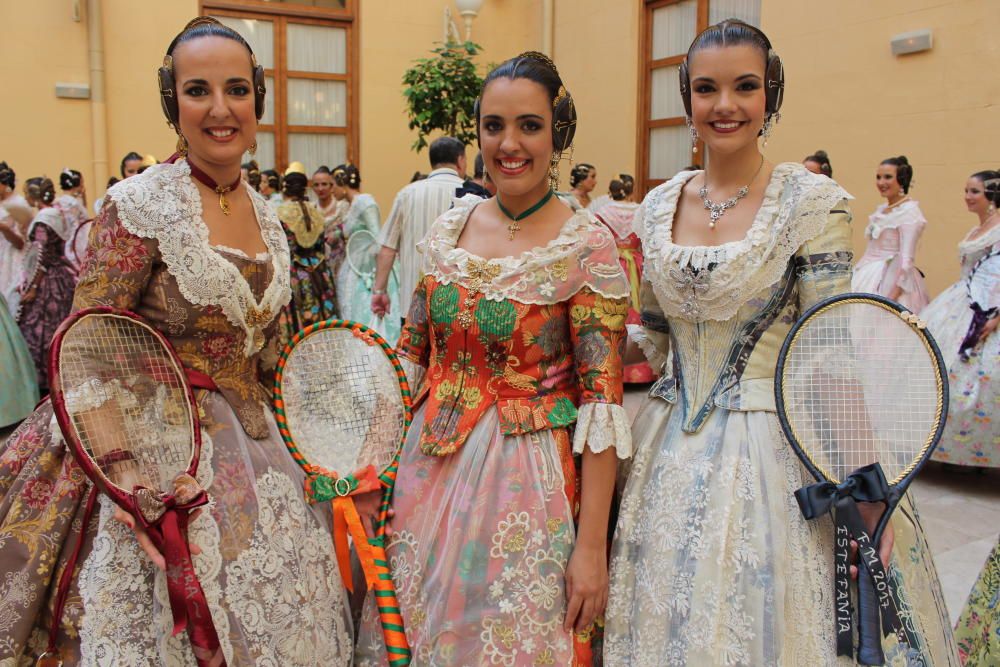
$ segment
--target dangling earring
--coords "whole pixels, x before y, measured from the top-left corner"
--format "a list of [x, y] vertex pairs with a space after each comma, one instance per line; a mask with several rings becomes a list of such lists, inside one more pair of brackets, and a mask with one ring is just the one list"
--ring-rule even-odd
[[686, 124], [690, 132], [691, 136], [692, 152], [697, 154], [698, 150], [697, 144], [698, 144], [699, 137], [693, 123], [693, 120], [688, 116], [685, 117]]
[[766, 118], [762, 128], [763, 146], [766, 146], [775, 126], [780, 119], [780, 113], [775, 112]]
[[988, 217], [991, 217], [996, 214], [997, 208], [992, 202], [989, 206], [987, 211]]
[[256, 155], [256, 154], [258, 147], [256, 139], [255, 139], [249, 148], [248, 151], [251, 155]]
[[186, 139], [183, 134], [178, 134], [178, 139], [176, 145], [176, 150], [177, 154], [181, 157], [186, 157], [188, 153], [188, 143]]
[[553, 152], [550, 160], [549, 175], [549, 179], [550, 189], [554, 191], [558, 189], [560, 178], [559, 164], [561, 157], [561, 153]]

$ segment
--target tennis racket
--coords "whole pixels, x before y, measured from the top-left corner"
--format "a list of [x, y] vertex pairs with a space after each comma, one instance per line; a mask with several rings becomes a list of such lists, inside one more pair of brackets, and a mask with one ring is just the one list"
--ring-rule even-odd
[[[410, 392], [403, 369], [391, 346], [376, 331], [350, 320], [326, 320], [303, 329], [292, 338], [279, 357], [274, 390], [274, 405], [279, 431], [292, 455], [306, 472], [306, 498], [310, 503], [332, 501], [334, 516], [334, 545], [341, 574], [348, 591], [353, 589], [346, 535], [352, 536], [369, 588], [374, 589], [390, 665], [409, 665], [411, 655], [385, 550], [386, 521], [397, 470], [399, 451], [412, 418]], [[384, 488], [374, 538], [368, 539], [354, 503], [353, 495]]]
[[192, 562], [187, 533], [191, 512], [207, 503], [208, 496], [195, 479], [201, 447], [201, 434], [197, 407], [183, 365], [163, 335], [132, 312], [103, 307], [81, 310], [63, 321], [53, 339], [49, 360], [52, 405], [61, 431], [78, 463], [95, 486], [136, 519], [165, 558], [168, 593], [174, 621], [173, 634], [186, 630], [199, 666], [225, 664], [210, 610]]
[[962, 361], [968, 361], [971, 351], [977, 344], [987, 321], [997, 315], [1000, 310], [1000, 252], [993, 252], [982, 257], [975, 265], [966, 282], [968, 296], [973, 315], [967, 333], [960, 346], [959, 353]]
[[[901, 642], [911, 641], [896, 612], [896, 595], [878, 556], [878, 546], [893, 511], [937, 443], [946, 419], [947, 393], [946, 371], [938, 347], [919, 319], [891, 300], [869, 294], [846, 294], [824, 300], [808, 310], [789, 332], [778, 357], [775, 387], [778, 416], [785, 435], [800, 459], [819, 483], [795, 491], [802, 514], [810, 520], [832, 511], [836, 529], [835, 554], [835, 610], [838, 655], [854, 655], [848, 555], [851, 537], [858, 543], [858, 661], [865, 665], [884, 665], [880, 630], [898, 633]], [[857, 501], [886, 503], [873, 533], [869, 533], [856, 506]]]

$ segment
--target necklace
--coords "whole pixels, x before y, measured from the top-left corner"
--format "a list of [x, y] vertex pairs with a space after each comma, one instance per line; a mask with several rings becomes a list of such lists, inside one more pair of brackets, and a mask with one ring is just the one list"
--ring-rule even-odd
[[550, 200], [554, 193], [553, 189], [549, 189], [543, 197], [535, 204], [520, 214], [516, 216], [509, 211], [501, 202], [499, 196], [495, 198], [499, 208], [504, 215], [512, 221], [508, 225], [509, 240], [514, 240], [516, 232], [522, 229], [517, 223], [525, 219], [539, 210]]
[[192, 176], [201, 183], [214, 190], [219, 196], [219, 205], [222, 211], [226, 215], [230, 215], [230, 207], [225, 195], [238, 187], [241, 181], [241, 177], [237, 176], [236, 180], [231, 184], [227, 186], [221, 186], [213, 179], [189, 160], [188, 163]]
[[748, 184], [738, 189], [736, 194], [732, 197], [721, 202], [714, 202], [708, 198], [708, 190], [707, 185], [700, 188], [698, 193], [703, 202], [704, 208], [710, 212], [709, 228], [714, 230], [718, 221], [724, 214], [728, 210], [734, 207], [743, 198], [748, 194], [750, 187], [760, 172], [764, 163], [764, 157], [761, 155], [761, 163]]
[[909, 195], [905, 195], [905, 196], [895, 202], [891, 204], [887, 204], [885, 210], [889, 210], [894, 208], [909, 200], [910, 199]]

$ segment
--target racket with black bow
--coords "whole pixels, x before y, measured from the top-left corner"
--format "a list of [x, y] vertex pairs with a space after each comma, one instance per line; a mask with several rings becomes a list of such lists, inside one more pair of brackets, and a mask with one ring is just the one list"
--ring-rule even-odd
[[[850, 540], [858, 543], [858, 661], [865, 665], [883, 665], [882, 636], [894, 632], [905, 643], [909, 636], [896, 611], [897, 594], [879, 557], [879, 544], [893, 512], [938, 441], [946, 418], [947, 376], [937, 345], [918, 318], [888, 299], [869, 294], [845, 294], [822, 301], [809, 309], [791, 329], [779, 354], [775, 380], [776, 403], [781, 427], [797, 455], [819, 483], [795, 491], [804, 518], [813, 519], [832, 512], [835, 525], [835, 611], [838, 655], [853, 655], [853, 618], [850, 585]], [[867, 528], [856, 503], [885, 503], [885, 508], [872, 532]]]
[[195, 478], [202, 444], [197, 405], [184, 367], [165, 337], [136, 314], [103, 306], [78, 311], [64, 321], [53, 338], [49, 361], [52, 405], [61, 431], [74, 456], [90, 480], [141, 525], [164, 556], [174, 635], [186, 629], [197, 664], [203, 667], [226, 664], [207, 601], [196, 574], [188, 541], [188, 526], [192, 512], [208, 503], [208, 497]]

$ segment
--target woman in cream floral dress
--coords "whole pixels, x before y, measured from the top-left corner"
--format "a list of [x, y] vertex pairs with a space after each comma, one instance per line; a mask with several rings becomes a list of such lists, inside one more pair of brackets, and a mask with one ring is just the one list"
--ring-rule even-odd
[[[238, 34], [208, 19], [187, 27], [171, 47], [176, 84], [181, 92], [178, 129], [190, 147], [187, 159], [154, 166], [112, 188], [91, 236], [91, 250], [80, 278], [73, 308], [102, 305], [130, 309], [144, 317], [170, 340], [191, 378], [202, 417], [203, 447], [197, 476], [213, 502], [189, 526], [195, 564], [228, 665], [350, 665], [352, 654], [352, 631], [345, 593], [331, 554], [331, 518], [326, 508], [306, 506], [303, 496], [303, 474], [283, 445], [268, 406], [268, 393], [258, 379], [261, 365], [274, 360], [275, 316], [289, 298], [289, 254], [284, 232], [263, 198], [241, 183], [228, 195], [231, 214], [222, 214], [217, 193], [192, 176], [193, 163], [225, 183], [238, 176], [240, 158], [255, 136], [254, 97], [248, 47]], [[101, 497], [92, 521], [85, 507], [91, 488], [61, 436], [47, 402], [21, 425], [0, 452], [0, 665], [29, 664], [47, 647], [53, 600], [70, 552], [82, 540], [78, 577], [71, 588], [56, 644], [65, 665], [191, 665], [195, 662], [186, 633], [174, 635], [165, 573], [153, 563], [162, 561], [141, 531], [134, 535], [108, 498]], [[239, 137], [219, 146], [199, 124], [238, 128]], [[205, 105], [211, 91], [225, 91], [223, 105]]]
[[[851, 272], [849, 195], [832, 180], [809, 172], [798, 163], [767, 164], [757, 146], [758, 132], [769, 133], [780, 101], [764, 91], [780, 91], [777, 80], [766, 81], [765, 63], [776, 57], [762, 32], [732, 19], [709, 28], [696, 39], [689, 52], [689, 109], [694, 130], [708, 145], [710, 171], [682, 172], [649, 193], [636, 216], [635, 228], [643, 243], [645, 263], [640, 344], [665, 375], [655, 384], [632, 426], [636, 452], [624, 488], [612, 551], [611, 592], [607, 615], [605, 663], [617, 667], [661, 667], [669, 665], [802, 666], [853, 665], [853, 659], [835, 656], [832, 522], [828, 518], [807, 523], [795, 502], [793, 491], [813, 481], [783, 438], [775, 411], [773, 374], [780, 344], [802, 311], [823, 298], [848, 290]], [[914, 510], [904, 503], [893, 519], [895, 542], [889, 570], [899, 596], [896, 601], [911, 643], [908, 647], [886, 637], [887, 665], [955, 665], [955, 647], [933, 565]], [[892, 539], [882, 542], [882, 559], [888, 558]]]

